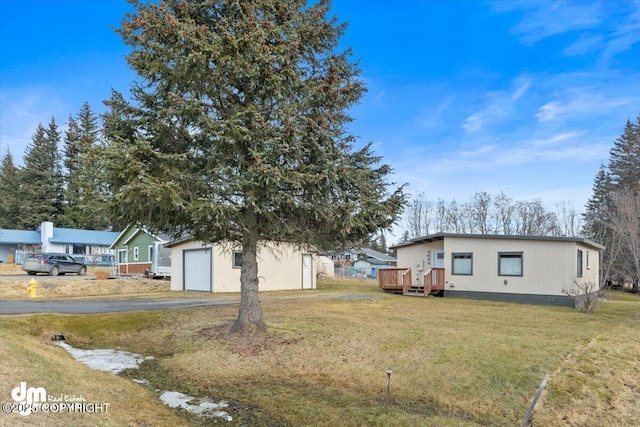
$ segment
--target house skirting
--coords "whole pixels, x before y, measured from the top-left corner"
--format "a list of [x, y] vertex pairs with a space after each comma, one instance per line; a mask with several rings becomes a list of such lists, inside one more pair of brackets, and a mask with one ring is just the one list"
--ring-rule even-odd
[[118, 264], [118, 272], [121, 274], [143, 274], [151, 268], [151, 263], [140, 263], [138, 264]]
[[486, 292], [466, 291], [444, 290], [444, 297], [459, 298], [505, 302], [527, 304], [560, 306], [571, 307], [575, 306], [574, 302], [570, 297], [563, 295], [550, 295], [528, 294], [500, 293]]

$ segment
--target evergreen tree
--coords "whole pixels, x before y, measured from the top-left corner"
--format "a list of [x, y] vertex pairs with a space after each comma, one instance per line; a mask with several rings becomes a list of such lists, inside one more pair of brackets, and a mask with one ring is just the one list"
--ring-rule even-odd
[[76, 119], [70, 116], [64, 142], [65, 190], [66, 199], [65, 214], [65, 224], [73, 228], [102, 230], [109, 226], [108, 207], [103, 172], [98, 157], [100, 138], [100, 130], [97, 117], [92, 111], [88, 103], [84, 103]]
[[2, 196], [0, 199], [0, 228], [7, 228], [12, 229], [18, 227], [20, 222], [21, 208], [21, 198], [18, 174], [18, 169], [15, 165], [11, 154], [8, 150], [3, 158], [0, 167], [0, 193]]
[[24, 168], [20, 170], [19, 175], [23, 203], [18, 228], [34, 229], [44, 221], [52, 221], [56, 224], [63, 214], [63, 185], [58, 147], [60, 142], [60, 133], [53, 117], [47, 129], [39, 124], [27, 149], [24, 159]]
[[366, 89], [358, 78], [359, 68], [350, 62], [350, 51], [337, 52], [337, 45], [346, 27], [328, 18], [328, 1], [307, 7], [304, 1], [166, 0], [158, 4], [133, 2], [137, 12], [126, 17], [119, 32], [132, 49], [127, 60], [140, 76], [132, 91], [133, 106], [117, 93], [108, 102], [112, 110], [104, 128], [111, 139], [107, 154], [112, 179], [119, 187], [114, 196], [115, 213], [122, 221], [144, 223], [157, 230], [175, 234], [185, 232], [203, 242], [231, 242], [242, 247], [240, 310], [232, 331], [265, 330], [265, 325], [258, 299], [257, 247], [259, 242], [284, 241], [327, 248], [363, 243], [372, 234], [393, 224], [404, 203], [402, 187], [391, 191], [386, 179], [391, 169], [370, 151], [370, 144], [354, 152], [354, 138], [345, 127], [351, 119], [346, 111], [356, 104]]
[[587, 201], [583, 215], [584, 223], [583, 233], [586, 237], [591, 239], [606, 246], [607, 242], [609, 215], [611, 211], [612, 205], [610, 197], [610, 192], [612, 187], [611, 178], [603, 163], [601, 164], [594, 180], [592, 197]]
[[585, 220], [585, 235], [607, 246], [602, 256], [601, 269], [602, 273], [601, 284], [609, 279], [610, 274], [615, 273], [632, 281], [635, 287], [640, 276], [640, 248], [638, 237], [640, 233], [638, 229], [639, 219], [636, 212], [640, 212], [640, 144], [640, 114], [635, 125], [628, 119], [623, 132], [616, 140], [610, 152], [608, 172], [602, 164], [594, 181], [593, 194], [586, 205]]
[[615, 141], [610, 153], [609, 164], [612, 186], [619, 189], [625, 188], [629, 188], [635, 191], [640, 190], [640, 114], [635, 125], [628, 119], [624, 131], [620, 137]]

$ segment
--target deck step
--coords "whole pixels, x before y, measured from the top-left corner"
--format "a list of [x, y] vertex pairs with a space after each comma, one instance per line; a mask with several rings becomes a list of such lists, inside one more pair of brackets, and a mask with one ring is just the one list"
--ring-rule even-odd
[[413, 296], [424, 297], [424, 290], [422, 289], [414, 288], [410, 288], [402, 295], [409, 296]]

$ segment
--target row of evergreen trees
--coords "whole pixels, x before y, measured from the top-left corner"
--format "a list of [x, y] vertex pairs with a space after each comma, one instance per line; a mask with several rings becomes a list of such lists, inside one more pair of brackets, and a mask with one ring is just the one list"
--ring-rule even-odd
[[9, 150], [4, 154], [0, 167], [0, 228], [33, 230], [44, 221], [53, 221], [56, 226], [92, 230], [118, 229], [110, 217], [109, 202], [109, 190], [99, 152], [102, 142], [102, 132], [98, 117], [93, 111], [86, 102], [75, 117], [70, 116], [67, 129], [63, 135], [53, 117], [48, 126], [38, 125], [26, 150], [21, 167], [17, 166]]
[[601, 283], [607, 280], [631, 281], [637, 291], [640, 278], [640, 114], [635, 123], [628, 119], [622, 135], [613, 143], [607, 165], [602, 164], [594, 179], [593, 193], [585, 208], [584, 219], [584, 235], [606, 246], [601, 263]]

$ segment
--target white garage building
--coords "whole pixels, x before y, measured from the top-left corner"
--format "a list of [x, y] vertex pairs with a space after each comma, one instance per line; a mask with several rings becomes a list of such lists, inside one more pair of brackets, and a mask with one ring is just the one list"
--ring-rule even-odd
[[[227, 292], [240, 292], [241, 251], [218, 245], [205, 244], [199, 241], [189, 239], [164, 245], [171, 250], [171, 290], [205, 291], [218, 293]], [[284, 243], [260, 246], [258, 252], [259, 291], [316, 289], [316, 281], [314, 257], [311, 253], [299, 250], [295, 245]]]

